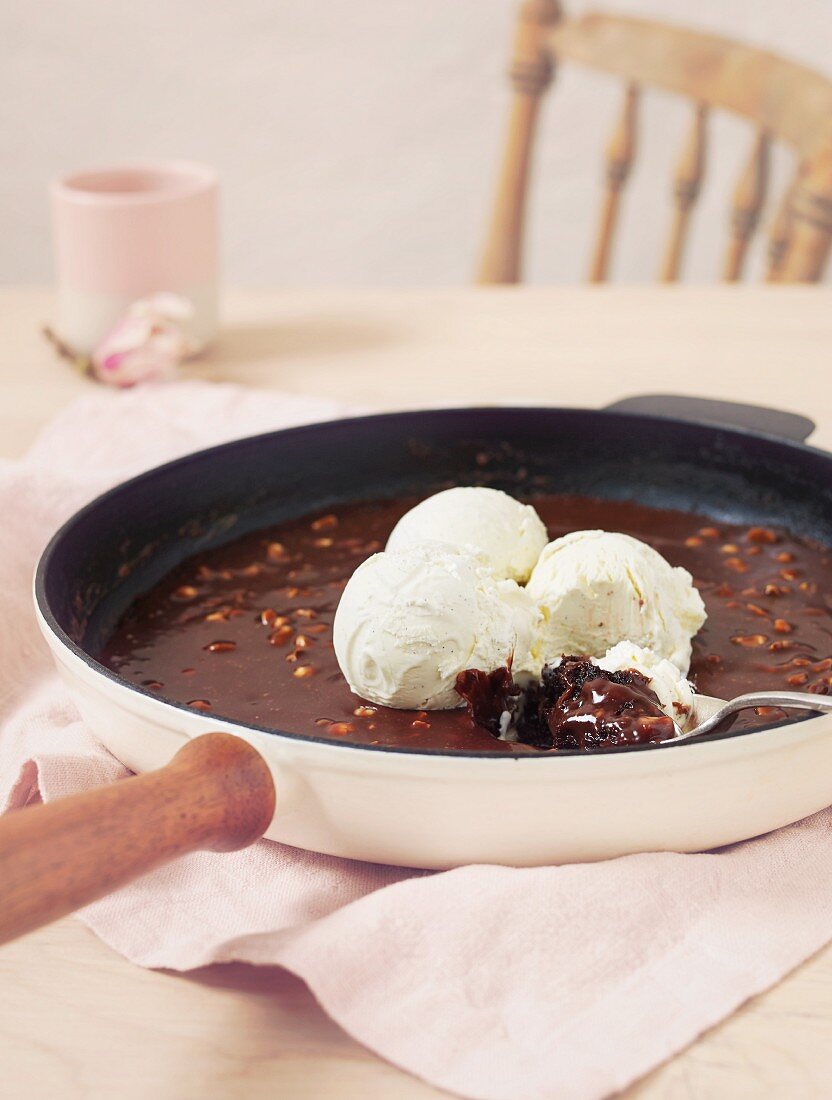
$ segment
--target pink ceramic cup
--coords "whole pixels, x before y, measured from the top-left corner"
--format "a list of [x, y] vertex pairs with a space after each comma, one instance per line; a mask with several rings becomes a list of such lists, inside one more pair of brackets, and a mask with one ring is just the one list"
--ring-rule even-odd
[[216, 334], [218, 283], [218, 179], [212, 168], [184, 161], [145, 161], [70, 173], [53, 182], [51, 190], [58, 294], [58, 333], [73, 349], [88, 355], [137, 299], [159, 292], [171, 292], [188, 299], [193, 305], [193, 317], [186, 327], [197, 348], [203, 348]]

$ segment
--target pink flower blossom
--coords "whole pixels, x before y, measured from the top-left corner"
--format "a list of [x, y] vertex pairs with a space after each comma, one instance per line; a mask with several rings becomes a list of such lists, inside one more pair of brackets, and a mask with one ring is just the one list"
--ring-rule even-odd
[[171, 293], [159, 293], [150, 297], [135, 301], [122, 319], [94, 350], [91, 357], [92, 372], [100, 382], [120, 387], [129, 387], [142, 382], [168, 380], [175, 377], [179, 363], [196, 348], [181, 326], [193, 316], [193, 305], [185, 299]]

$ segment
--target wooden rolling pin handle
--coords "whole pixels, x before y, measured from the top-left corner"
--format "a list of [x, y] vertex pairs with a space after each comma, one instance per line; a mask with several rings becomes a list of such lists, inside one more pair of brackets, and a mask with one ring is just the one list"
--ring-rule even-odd
[[94, 901], [139, 876], [179, 856], [197, 850], [231, 851], [246, 847], [262, 836], [273, 818], [276, 792], [268, 766], [259, 753], [245, 741], [230, 734], [211, 733], [189, 741], [164, 768], [63, 799], [9, 813], [0, 818], [0, 943], [22, 935]]

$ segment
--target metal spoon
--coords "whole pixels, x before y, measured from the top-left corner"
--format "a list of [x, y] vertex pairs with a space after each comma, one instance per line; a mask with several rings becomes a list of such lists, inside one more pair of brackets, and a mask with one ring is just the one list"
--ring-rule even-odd
[[686, 732], [679, 731], [674, 741], [690, 739], [710, 733], [727, 717], [743, 709], [761, 706], [808, 710], [818, 712], [832, 712], [832, 697], [802, 692], [776, 691], [765, 691], [744, 694], [729, 701], [718, 698], [698, 694], [694, 696], [694, 715], [698, 725]]

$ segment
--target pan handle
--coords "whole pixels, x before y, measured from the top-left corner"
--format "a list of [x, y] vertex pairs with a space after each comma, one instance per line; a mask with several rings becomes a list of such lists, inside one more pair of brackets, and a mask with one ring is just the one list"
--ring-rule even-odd
[[197, 850], [231, 851], [246, 847], [261, 837], [271, 822], [275, 805], [275, 790], [269, 767], [259, 753], [244, 740], [226, 733], [210, 733], [188, 742], [164, 768], [57, 801], [11, 812], [0, 818], [0, 943], [16, 938], [94, 901], [148, 871], [179, 856]]
[[746, 429], [780, 437], [790, 441], [805, 442], [815, 429], [815, 423], [805, 416], [771, 408], [727, 401], [677, 395], [656, 394], [630, 397], [606, 406], [607, 410], [666, 417]]

